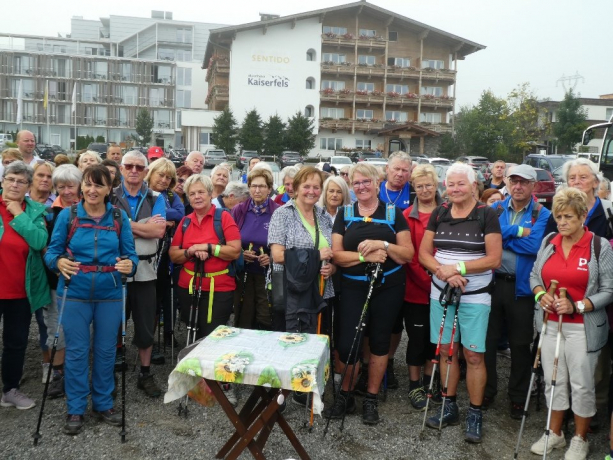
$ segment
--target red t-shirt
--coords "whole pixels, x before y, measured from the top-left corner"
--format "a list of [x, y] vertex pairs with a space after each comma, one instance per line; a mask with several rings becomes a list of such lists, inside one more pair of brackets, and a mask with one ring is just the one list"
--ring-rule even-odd
[[[195, 211], [184, 218], [189, 218], [191, 221], [184, 235], [182, 231], [183, 219], [178, 226], [171, 245], [187, 249], [195, 244], [204, 244], [211, 243], [214, 247], [219, 241], [213, 223], [215, 210], [215, 206], [211, 204], [211, 208], [199, 224]], [[221, 222], [226, 242], [238, 240], [240, 243], [241, 237], [240, 232], [235, 222], [229, 212], [223, 212]], [[225, 270], [231, 262], [210, 255], [204, 264], [204, 269], [205, 273], [213, 273]], [[227, 274], [215, 276], [215, 291], [223, 292], [235, 290], [236, 286], [235, 279]], [[178, 283], [181, 288], [189, 288], [189, 284], [192, 276], [183, 269], [181, 269]], [[202, 290], [206, 291], [210, 291], [210, 278], [203, 278], [202, 286]], [[194, 272], [195, 261], [191, 260], [184, 264], [184, 268]]]
[[[576, 243], [572, 247], [567, 258], [565, 258], [562, 246], [562, 237], [559, 233], [551, 240], [551, 244], [555, 247], [555, 251], [543, 266], [542, 273], [543, 280], [548, 287], [552, 278], [559, 281], [559, 287], [556, 293], [559, 296], [559, 288], [566, 288], [568, 295], [575, 303], [584, 299], [589, 277], [588, 265], [591, 255], [591, 248], [592, 232], [586, 231], [583, 237]], [[563, 315], [563, 322], [574, 323], [583, 323], [583, 317], [581, 314]], [[558, 315], [554, 313], [549, 315], [549, 321], [558, 322]]]
[[418, 220], [409, 217], [414, 205], [413, 205], [402, 212], [407, 222], [410, 230], [411, 238], [415, 251], [413, 258], [409, 263], [405, 264], [406, 272], [406, 283], [404, 299], [407, 302], [428, 305], [430, 300], [431, 279], [426, 270], [419, 262], [418, 251], [431, 215], [431, 213], [426, 213], [418, 212]]
[[[2, 275], [2, 282], [0, 282], [0, 299], [22, 299], [27, 297], [25, 286], [26, 274], [26, 263], [29, 251], [29, 246], [22, 236], [17, 233], [13, 228], [11, 224], [14, 216], [7, 209], [4, 201], [0, 194], [0, 216], [3, 224], [4, 232], [0, 240], [0, 272]], [[22, 205], [22, 209], [25, 210], [25, 201]]]

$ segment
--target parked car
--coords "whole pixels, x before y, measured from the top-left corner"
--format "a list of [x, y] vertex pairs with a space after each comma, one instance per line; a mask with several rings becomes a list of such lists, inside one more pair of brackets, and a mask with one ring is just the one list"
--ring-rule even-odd
[[563, 167], [561, 166], [552, 171], [552, 175], [554, 179], [554, 183], [556, 188], [561, 185], [565, 183], [565, 179], [562, 172]]
[[547, 171], [552, 172], [561, 166], [568, 161], [575, 159], [575, 155], [552, 155], [534, 154], [530, 154], [525, 157], [524, 164], [529, 164], [535, 168], [539, 168], [544, 169]]
[[292, 151], [283, 151], [279, 161], [281, 169], [288, 166], [293, 166], [303, 161], [301, 156], [298, 152]]
[[430, 164], [434, 165], [437, 164], [444, 165], [448, 165], [452, 163], [450, 159], [439, 157], [430, 158], [426, 157], [417, 157], [417, 160], [416, 160], [418, 164]]
[[225, 152], [221, 149], [208, 149], [204, 155], [204, 167], [212, 167], [219, 164], [223, 163], [227, 161], [227, 157]]
[[66, 154], [66, 151], [60, 146], [55, 144], [51, 146], [53, 147], [52, 148], [56, 154]]
[[476, 156], [462, 156], [456, 159], [456, 161], [466, 163], [472, 166], [481, 165], [488, 165], [489, 161], [486, 157]]
[[48, 144], [36, 144], [36, 152], [38, 156], [42, 159], [46, 161], [50, 161], [52, 162], [56, 154], [56, 153], [52, 146]]
[[[443, 194], [446, 189], [446, 174], [447, 170], [451, 167], [451, 164], [447, 165], [433, 165], [437, 174], [438, 178], [438, 188], [439, 194]], [[472, 168], [475, 170], [476, 180], [482, 183], [485, 183], [485, 178], [482, 172], [478, 169]]]
[[186, 153], [184, 156], [183, 152], [187, 153], [186, 152], [185, 149], [169, 149], [166, 154], [167, 158], [172, 161], [176, 168], [178, 168], [184, 164], [186, 156]]
[[349, 157], [345, 156], [332, 156], [328, 162], [331, 166], [333, 166], [338, 170], [342, 167], [347, 165], [351, 166], [353, 163]]
[[251, 158], [260, 156], [257, 150], [243, 150], [236, 158], [236, 165], [237, 169], [241, 170], [246, 166], [248, 165], [251, 159]]
[[366, 163], [371, 164], [375, 166], [381, 166], [386, 167], [388, 164], [388, 160], [384, 158], [378, 158], [374, 157], [376, 158], [369, 158], [365, 159]]
[[537, 175], [537, 181], [534, 188], [533, 193], [537, 201], [541, 204], [551, 210], [553, 198], [556, 188], [554, 178], [550, 172], [540, 168], [535, 168]]
[[357, 152], [353, 152], [350, 156], [351, 160], [355, 163], [364, 161], [371, 158], [377, 158], [376, 154], [374, 152], [370, 152], [356, 151]]
[[0, 150], [4, 150], [5, 146], [6, 148], [6, 143], [11, 142], [13, 142], [13, 139], [12, 134], [6, 134], [2, 133], [4, 134], [0, 134]]
[[[106, 158], [106, 153], [110, 144], [108, 143], [90, 143], [86, 149], [98, 152], [102, 159]], [[147, 148], [145, 148], [144, 154], [147, 155]]]

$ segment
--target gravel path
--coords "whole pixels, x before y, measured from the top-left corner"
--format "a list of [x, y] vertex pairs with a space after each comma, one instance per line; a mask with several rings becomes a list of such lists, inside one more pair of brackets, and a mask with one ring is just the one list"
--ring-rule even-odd
[[[178, 402], [163, 404], [162, 399], [149, 399], [136, 389], [137, 373], [131, 371], [137, 353], [133, 347], [128, 352], [129, 370], [127, 374], [127, 443], [120, 443], [119, 428], [108, 426], [87, 416], [83, 432], [74, 438], [61, 433], [66, 410], [64, 399], [47, 400], [41, 431], [43, 437], [36, 448], [32, 444], [32, 434], [35, 430], [42, 394], [40, 355], [37, 345], [37, 328], [33, 320], [22, 391], [38, 402], [33, 410], [21, 411], [10, 408], [0, 408], [0, 459], [58, 459], [211, 459], [229, 436], [231, 425], [219, 407], [205, 408], [190, 401], [188, 419], [177, 416]], [[388, 392], [388, 402], [378, 404], [382, 422], [374, 428], [361, 424], [361, 403], [359, 399], [357, 413], [346, 418], [344, 432], [339, 432], [339, 421], [332, 421], [327, 437], [322, 437], [325, 420], [317, 417], [311, 434], [303, 425], [308, 418], [304, 408], [289, 403], [285, 416], [312, 459], [348, 460], [353, 459], [512, 459], [520, 423], [508, 416], [508, 402], [504, 389], [509, 373], [509, 360], [499, 357], [500, 377], [498, 399], [484, 417], [484, 442], [480, 445], [471, 445], [463, 441], [464, 424], [444, 429], [441, 434], [427, 428], [422, 438], [419, 434], [423, 414], [411, 409], [407, 398], [408, 376], [402, 364], [406, 340], [405, 335], [396, 362], [396, 371], [402, 389]], [[519, 459], [538, 459], [529, 452], [529, 446], [542, 434], [546, 413], [543, 398], [541, 412], [533, 412], [534, 401], [526, 425]], [[277, 426], [266, 445], [265, 454], [270, 459], [298, 458], [296, 454]], [[603, 459], [608, 450], [608, 424], [604, 407], [598, 415], [604, 429], [590, 437], [590, 459]], [[158, 382], [165, 390], [168, 375], [172, 369], [168, 347], [165, 365], [151, 367]], [[468, 403], [464, 384], [460, 384], [459, 401], [463, 421]], [[563, 459], [563, 451], [556, 451], [548, 457], [554, 460]], [[184, 342], [185, 328], [176, 334], [179, 341]], [[244, 401], [248, 395], [246, 388], [240, 392], [240, 401]], [[330, 401], [332, 391], [328, 391], [326, 401]], [[251, 458], [248, 453], [240, 458]]]

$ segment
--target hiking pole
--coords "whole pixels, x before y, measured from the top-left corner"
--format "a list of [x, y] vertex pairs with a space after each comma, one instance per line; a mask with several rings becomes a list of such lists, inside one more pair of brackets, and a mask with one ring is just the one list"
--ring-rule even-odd
[[[546, 329], [549, 314], [548, 312], [544, 312], [543, 324], [541, 329], [541, 333], [538, 342], [534, 363], [532, 369], [532, 373], [529, 385], [523, 413], [518, 437], [514, 453], [514, 459], [518, 458], [519, 449], [527, 415], [530, 399], [532, 386], [535, 380], [538, 370], [540, 359], [542, 344]], [[558, 280], [551, 280], [550, 287], [547, 293], [553, 297], [558, 285]]]
[[[379, 275], [381, 268], [381, 263], [374, 264], [374, 268], [369, 285], [369, 289], [362, 310], [353, 340], [348, 356], [347, 363], [345, 366], [341, 375], [341, 383], [338, 387], [335, 394], [334, 401], [335, 403], [338, 399], [343, 383], [345, 379], [350, 362], [355, 350], [356, 359], [359, 351], [356, 344], [365, 326], [364, 322], [374, 287], [374, 285]], [[353, 384], [353, 380], [355, 375], [356, 363], [353, 363], [349, 386], [350, 391]], [[332, 415], [331, 411], [328, 416], [323, 434], [324, 438], [327, 433]], [[342, 432], [344, 425], [345, 413], [343, 413], [340, 429]]]
[[[237, 310], [235, 313], [235, 317], [234, 321], [235, 327], [240, 327], [240, 320], [243, 307], [244, 299], [246, 290], [246, 286], [248, 275], [246, 268], [243, 277], [243, 282], [240, 299], [239, 298], [239, 303], [237, 306]], [[248, 247], [248, 251], [251, 251], [253, 247], [253, 243], [250, 243]], [[260, 252], [263, 253], [263, 248], [260, 248]]]
[[439, 423], [439, 433], [441, 432], [445, 405], [445, 401], [447, 396], [449, 376], [451, 372], [451, 368], [454, 351], [454, 339], [457, 327], [458, 320], [458, 316], [461, 294], [462, 294], [461, 289], [456, 287], [451, 292], [451, 299], [450, 304], [456, 307], [455, 309], [449, 349], [448, 356], [446, 361], [447, 365], [447, 370], [444, 387], [442, 393], [443, 398], [440, 418]]
[[449, 292], [450, 286], [448, 283], [441, 292], [439, 300], [443, 308], [443, 313], [441, 321], [435, 354], [434, 358], [432, 360], [433, 364], [433, 368], [428, 389], [426, 407], [425, 406], [424, 416], [420, 433], [423, 433], [427, 417], [429, 403], [433, 396], [433, 385], [437, 369], [440, 362], [440, 351], [445, 322], [448, 309], [449, 299]]
[[[312, 432], [314, 421], [314, 399], [311, 395], [310, 413], [309, 424], [309, 432]], [[322, 298], [324, 293], [325, 287], [325, 281], [324, 276], [320, 274], [319, 279], [319, 293]], [[321, 333], [321, 329], [322, 315], [321, 311], [319, 311], [317, 319], [317, 334], [320, 335]], [[324, 260], [320, 263], [322, 268], [328, 264], [328, 260]]]
[[[51, 364], [48, 370], [39, 414], [36, 431], [33, 436], [35, 447], [38, 443], [38, 441], [42, 436], [40, 432], [44, 408], [48, 392], [49, 383], [51, 379], [51, 373], [58, 343], [61, 324], [62, 319], [65, 307], [66, 299], [71, 279], [70, 277], [64, 279], [64, 286], [62, 300], [62, 308], [59, 312], [58, 321], [54, 337], [50, 359]], [[70, 262], [76, 259], [69, 257]]]
[[174, 293], [174, 275], [173, 264], [171, 263], [169, 264], [170, 278], [170, 301], [171, 323], [171, 330], [170, 334], [171, 342], [171, 365], [174, 366], [174, 343], [175, 339], [174, 335], [175, 319]]
[[[547, 458], [547, 451], [550, 433], [551, 431], [550, 427], [552, 412], [553, 400], [556, 383], [558, 367], [559, 355], [562, 331], [563, 316], [561, 313], [558, 319], [558, 327], [556, 341], [556, 346], [554, 356], [554, 361], [551, 385], [550, 402], [548, 410], [546, 430], [545, 431], [545, 443], [543, 457], [544, 460]], [[566, 288], [560, 288], [560, 298], [566, 298]]]
[[[121, 366], [122, 372], [122, 422], [120, 434], [122, 443], [125, 443], [125, 438], [126, 434], [125, 423], [126, 399], [126, 346], [125, 342], [126, 332], [126, 319], [127, 275], [122, 273], [121, 275], [122, 291], [122, 362]], [[127, 255], [120, 258], [123, 260], [127, 259]]]

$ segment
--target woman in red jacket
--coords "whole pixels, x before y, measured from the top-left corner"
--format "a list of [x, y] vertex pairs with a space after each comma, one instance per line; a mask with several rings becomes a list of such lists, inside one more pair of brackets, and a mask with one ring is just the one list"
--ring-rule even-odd
[[[431, 278], [415, 256], [412, 261], [406, 264], [406, 285], [403, 310], [405, 326], [409, 339], [406, 355], [410, 381], [409, 394], [409, 399], [413, 408], [421, 411], [425, 408], [427, 399], [427, 387], [430, 381], [433, 365], [432, 360], [435, 350], [435, 345], [430, 342], [430, 326], [429, 313]], [[429, 164], [424, 164], [416, 166], [412, 173], [412, 186], [416, 193], [416, 198], [413, 205], [406, 209], [403, 213], [409, 225], [412, 243], [415, 248], [419, 248], [431, 214], [442, 201], [437, 191], [438, 179], [434, 167]], [[423, 380], [420, 380], [422, 366], [424, 370]]]

